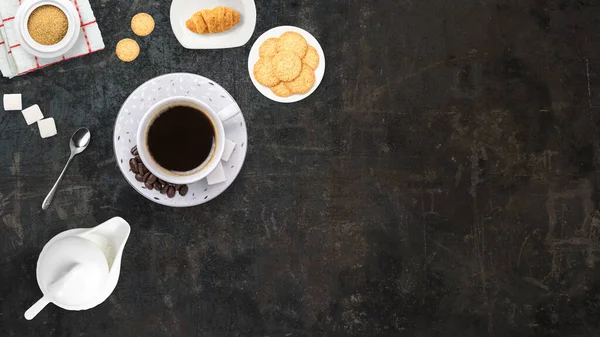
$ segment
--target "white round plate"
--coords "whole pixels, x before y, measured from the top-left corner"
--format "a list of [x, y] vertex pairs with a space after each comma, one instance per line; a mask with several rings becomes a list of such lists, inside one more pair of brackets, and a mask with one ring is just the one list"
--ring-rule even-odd
[[154, 78], [138, 87], [127, 99], [120, 110], [116, 120], [113, 139], [116, 159], [121, 172], [132, 187], [149, 200], [169, 207], [187, 207], [199, 205], [214, 199], [228, 188], [238, 175], [244, 162], [247, 150], [247, 132], [245, 120], [242, 112], [224, 124], [226, 138], [237, 144], [229, 160], [222, 163], [226, 178], [225, 182], [213, 185], [208, 185], [206, 179], [188, 185], [189, 189], [188, 193], [183, 197], [177, 194], [174, 198], [170, 198], [156, 190], [149, 190], [141, 183], [136, 180], [134, 175], [130, 170], [129, 161], [132, 156], [130, 150], [136, 143], [137, 128], [143, 116], [153, 104], [168, 97], [181, 96], [189, 96], [203, 101], [216, 111], [219, 111], [235, 101], [229, 93], [215, 82], [202, 76], [185, 73], [173, 73]]
[[[204, 0], [200, 1], [182, 0], [173, 0], [170, 11], [170, 21], [172, 29], [177, 39], [184, 48], [191, 49], [218, 49], [239, 47], [245, 45], [251, 38], [255, 28], [256, 22], [256, 6], [254, 0]], [[229, 30], [224, 32], [213, 34], [198, 34], [191, 31], [186, 27], [186, 22], [193, 14], [202, 9], [209, 9], [218, 6], [224, 6], [232, 8], [240, 13], [240, 23]]]
[[[266, 97], [274, 101], [282, 103], [292, 103], [297, 102], [311, 95], [319, 86], [323, 78], [325, 70], [325, 58], [323, 50], [318, 41], [308, 32], [300, 28], [292, 26], [279, 26], [269, 30], [260, 36], [253, 45], [249, 54], [248, 61], [248, 69], [250, 77], [255, 87]], [[259, 59], [259, 49], [263, 42], [270, 38], [277, 38], [287, 31], [292, 31], [300, 34], [307, 40], [308, 44], [313, 46], [318, 52], [320, 59], [319, 65], [315, 71], [315, 83], [311, 90], [306, 94], [298, 95], [295, 94], [288, 97], [280, 97], [274, 94], [269, 87], [264, 86], [257, 82], [253, 74], [253, 69], [255, 64]]]

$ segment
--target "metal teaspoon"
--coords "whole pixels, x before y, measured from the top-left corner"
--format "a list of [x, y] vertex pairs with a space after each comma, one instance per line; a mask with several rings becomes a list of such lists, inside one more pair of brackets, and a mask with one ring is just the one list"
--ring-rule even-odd
[[70, 140], [70, 149], [71, 153], [69, 158], [63, 170], [52, 188], [47, 196], [44, 200], [42, 204], [42, 209], [45, 210], [48, 208], [54, 196], [58, 186], [62, 178], [65, 173], [68, 166], [74, 157], [82, 152], [86, 149], [89, 144], [91, 136], [90, 131], [86, 128], [80, 128], [73, 134]]

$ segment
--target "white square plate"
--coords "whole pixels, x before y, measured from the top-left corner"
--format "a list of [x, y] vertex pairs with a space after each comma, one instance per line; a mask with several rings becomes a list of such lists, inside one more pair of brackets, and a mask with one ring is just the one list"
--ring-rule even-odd
[[[256, 8], [254, 0], [173, 0], [170, 12], [170, 20], [172, 29], [177, 39], [184, 48], [191, 49], [219, 49], [239, 47], [247, 43], [251, 37], [254, 31], [256, 23]], [[221, 33], [211, 34], [198, 34], [191, 31], [186, 28], [186, 22], [193, 14], [202, 9], [209, 9], [217, 6], [224, 6], [229, 7], [239, 12], [241, 17], [240, 23], [229, 30]]]

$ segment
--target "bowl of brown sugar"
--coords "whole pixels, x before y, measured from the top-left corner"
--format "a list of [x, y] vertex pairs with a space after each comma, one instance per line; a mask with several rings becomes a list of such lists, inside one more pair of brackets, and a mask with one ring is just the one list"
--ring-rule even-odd
[[70, 50], [76, 42], [79, 35], [81, 23], [78, 11], [73, 3], [68, 0], [30, 0], [22, 2], [15, 16], [16, 23], [21, 39], [21, 46], [29, 53], [42, 58], [53, 58], [61, 56]]

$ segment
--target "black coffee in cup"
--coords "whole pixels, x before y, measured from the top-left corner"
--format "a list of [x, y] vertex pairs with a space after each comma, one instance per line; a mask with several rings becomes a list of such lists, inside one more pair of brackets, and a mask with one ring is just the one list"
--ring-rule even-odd
[[165, 169], [171, 171], [185, 172], [193, 170], [202, 164], [211, 155], [216, 131], [211, 119], [201, 110], [192, 106], [176, 105], [167, 108], [152, 122], [149, 128], [147, 138], [148, 151], [154, 160]]

